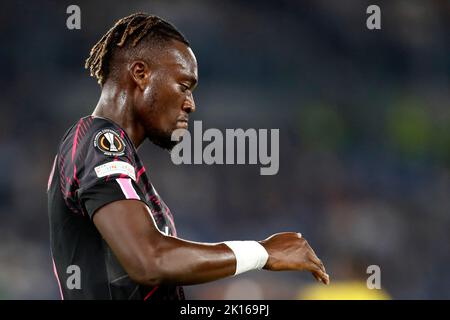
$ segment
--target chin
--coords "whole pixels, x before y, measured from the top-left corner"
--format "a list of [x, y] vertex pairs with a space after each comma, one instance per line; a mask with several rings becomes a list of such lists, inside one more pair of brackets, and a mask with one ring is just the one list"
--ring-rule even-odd
[[180, 141], [173, 141], [171, 140], [172, 132], [168, 132], [155, 130], [151, 130], [151, 131], [147, 136], [150, 141], [156, 145], [170, 152], [179, 142]]

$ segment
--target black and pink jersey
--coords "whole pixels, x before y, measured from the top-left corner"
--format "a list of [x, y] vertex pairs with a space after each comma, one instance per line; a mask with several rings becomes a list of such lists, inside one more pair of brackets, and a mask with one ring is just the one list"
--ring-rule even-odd
[[[150, 209], [154, 220], [161, 232], [169, 235], [176, 236], [174, 221], [169, 209], [159, 196], [146, 175], [145, 168], [138, 156], [135, 148], [125, 131], [112, 121], [104, 118], [89, 116], [81, 119], [69, 129], [61, 141], [50, 175], [48, 185], [48, 200], [51, 248], [54, 272], [57, 279], [62, 299], [152, 299], [175, 300], [184, 299], [183, 288], [178, 286], [165, 285], [150, 287], [139, 285], [130, 279], [93, 223], [92, 219], [97, 209], [114, 201], [126, 199], [136, 199], [144, 202]], [[80, 278], [78, 285], [73, 285], [74, 270], [78, 270]]]

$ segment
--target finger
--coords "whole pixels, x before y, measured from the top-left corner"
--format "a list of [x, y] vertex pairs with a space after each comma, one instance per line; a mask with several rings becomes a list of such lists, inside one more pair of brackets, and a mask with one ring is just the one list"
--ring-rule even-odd
[[323, 283], [322, 278], [319, 278], [321, 277], [316, 274], [318, 273], [312, 272], [313, 277], [318, 281], [318, 282]]
[[329, 275], [320, 271], [318, 272], [316, 272], [316, 276], [321, 280], [318, 280], [326, 285], [330, 284], [329, 283]]
[[325, 268], [322, 262], [317, 256], [314, 252], [312, 248], [309, 247], [308, 250], [308, 258], [324, 272], [326, 272]]
[[317, 256], [312, 248], [311, 248], [308, 243], [308, 249], [310, 253], [310, 256], [309, 256], [312, 261], [321, 268], [322, 271], [326, 273], [325, 267], [324, 266], [322, 262]]
[[316, 264], [325, 274], [326, 272], [326, 270], [322, 262], [317, 256], [312, 254], [310, 257], [310, 258], [314, 264]]
[[325, 272], [324, 272], [316, 265], [312, 265], [310, 270], [313, 274], [316, 278], [316, 276], [320, 278], [320, 281], [324, 283], [325, 284], [329, 284], [329, 275]]
[[322, 279], [314, 272], [312, 272], [313, 277], [319, 282], [322, 282]]
[[326, 275], [325, 284], [328, 285], [330, 284], [330, 277], [327, 273]]

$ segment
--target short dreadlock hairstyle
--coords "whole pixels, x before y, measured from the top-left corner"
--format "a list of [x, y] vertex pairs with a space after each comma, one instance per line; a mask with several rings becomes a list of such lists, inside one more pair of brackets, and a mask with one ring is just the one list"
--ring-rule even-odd
[[90, 75], [96, 78], [101, 87], [102, 87], [112, 70], [111, 62], [118, 51], [125, 50], [137, 50], [142, 39], [146, 39], [147, 44], [157, 45], [158, 43], [167, 42], [171, 40], [177, 40], [182, 42], [189, 46], [189, 42], [186, 39], [173, 25], [159, 17], [143, 13], [136, 13], [118, 20], [115, 24], [91, 49], [90, 54], [85, 63], [85, 68], [90, 70]]

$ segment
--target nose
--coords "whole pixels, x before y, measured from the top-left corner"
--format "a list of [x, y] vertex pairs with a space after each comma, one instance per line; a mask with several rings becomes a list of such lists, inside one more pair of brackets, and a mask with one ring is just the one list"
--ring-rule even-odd
[[196, 109], [194, 99], [192, 93], [189, 93], [189, 94], [186, 98], [183, 104], [183, 111], [184, 111], [189, 114], [189, 113], [194, 112], [195, 112]]

